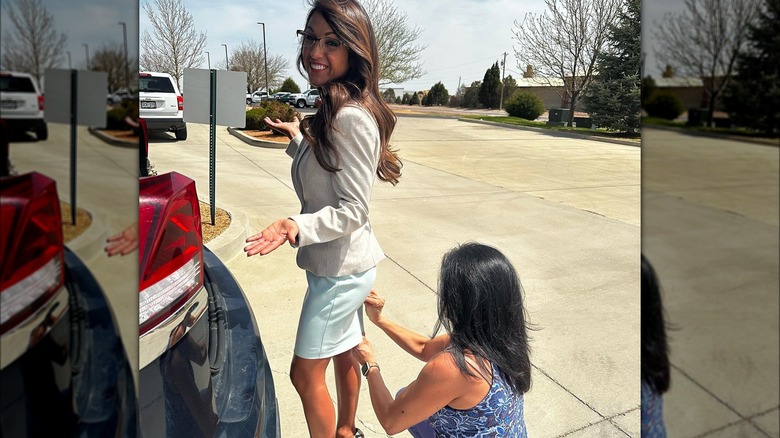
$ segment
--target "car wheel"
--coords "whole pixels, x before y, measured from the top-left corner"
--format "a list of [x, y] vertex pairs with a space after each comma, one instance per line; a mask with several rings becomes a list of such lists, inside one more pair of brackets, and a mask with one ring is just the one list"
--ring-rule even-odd
[[306, 104], [305, 100], [298, 100], [296, 106], [299, 108], [305, 108]]
[[43, 141], [47, 140], [48, 136], [48, 130], [46, 125], [44, 125], [34, 132], [36, 132], [36, 137], [38, 141]]
[[187, 130], [186, 126], [184, 127], [176, 130], [175, 133], [176, 139], [180, 141], [183, 141], [187, 139]]
[[253, 104], [252, 103], [252, 100], [248, 98], [246, 100], [246, 104], [249, 105]]

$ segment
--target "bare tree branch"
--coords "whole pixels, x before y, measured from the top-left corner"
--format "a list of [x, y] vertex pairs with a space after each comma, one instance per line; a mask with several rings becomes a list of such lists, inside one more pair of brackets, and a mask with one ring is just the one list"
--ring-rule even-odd
[[56, 29], [53, 16], [43, 5], [41, 0], [17, 0], [5, 4], [5, 10], [12, 25], [11, 32], [6, 32], [3, 37], [2, 60], [2, 68], [6, 70], [25, 72], [33, 75], [40, 85], [40, 80], [45, 70], [60, 65], [68, 37], [63, 33], [58, 33]]
[[376, 36], [380, 61], [380, 85], [385, 85], [391, 83], [401, 83], [421, 77], [425, 73], [422, 69], [421, 55], [426, 46], [414, 45], [423, 32], [421, 28], [411, 27], [407, 24], [408, 18], [406, 13], [398, 10], [392, 0], [366, 0], [362, 3], [371, 20]]
[[563, 91], [562, 97], [569, 100], [570, 114], [570, 122], [574, 115], [574, 110], [582, 92], [591, 81], [594, 74], [599, 53], [606, 49], [609, 25], [615, 20], [620, 7], [620, 0], [545, 0], [548, 9], [543, 15], [527, 14], [521, 22], [515, 21], [514, 38], [518, 44], [514, 49], [518, 62], [518, 68], [525, 69], [526, 65], [531, 65], [549, 85], [553, 85], [553, 78], [563, 82]]
[[206, 44], [206, 33], [196, 31], [193, 17], [185, 8], [180, 0], [154, 0], [154, 3], [147, 1], [143, 7], [150, 21], [153, 33], [144, 30], [141, 40], [141, 46], [140, 65], [142, 70], [170, 73], [176, 80], [178, 86], [181, 90], [181, 79], [185, 68], [191, 68], [199, 66], [202, 60], [203, 50]]
[[671, 64], [684, 74], [704, 79], [705, 91], [708, 97], [710, 125], [716, 103], [724, 88], [729, 84], [738, 55], [746, 49], [748, 28], [758, 15], [760, 5], [757, 0], [685, 0], [685, 12], [678, 14], [665, 13], [662, 23], [657, 26], [654, 33], [659, 42], [659, 48], [654, 52], [662, 65]]
[[[263, 48], [263, 44], [257, 43], [253, 40], [245, 40], [234, 50], [229, 54], [230, 70], [237, 71], [242, 71], [247, 73], [247, 78], [248, 92], [265, 87], [265, 54]], [[284, 74], [290, 66], [289, 62], [281, 55], [268, 55], [268, 84], [269, 88], [276, 88], [284, 81]], [[216, 62], [215, 68], [220, 69], [226, 69], [225, 60]]]
[[133, 60], [125, 60], [123, 50], [118, 42], [113, 44], [104, 44], [91, 58], [91, 69], [97, 71], [104, 71], [108, 73], [108, 89], [110, 93], [126, 86], [125, 77], [127, 67], [129, 67], [129, 80], [130, 84], [137, 84], [137, 67], [138, 63]]

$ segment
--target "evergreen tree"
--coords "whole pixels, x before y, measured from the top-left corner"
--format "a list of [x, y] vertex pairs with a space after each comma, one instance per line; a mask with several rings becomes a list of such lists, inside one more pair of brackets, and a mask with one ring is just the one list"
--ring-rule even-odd
[[430, 105], [438, 105], [442, 106], [447, 104], [449, 99], [449, 94], [442, 82], [437, 82], [430, 90], [428, 95], [430, 96]]
[[299, 87], [295, 81], [290, 77], [286, 78], [288, 79], [285, 79], [278, 91], [281, 92], [300, 93], [301, 91]]
[[420, 100], [419, 96], [417, 92], [413, 92], [409, 102], [409, 105], [418, 105], [420, 104]]
[[616, 24], [611, 26], [609, 32], [609, 49], [599, 55], [598, 76], [584, 92], [583, 99], [589, 114], [596, 125], [612, 130], [628, 132], [634, 132], [640, 128], [641, 93], [641, 78], [640, 73], [641, 57], [641, 0], [625, 0]]
[[382, 92], [382, 99], [387, 103], [393, 103], [395, 100], [395, 93], [393, 89], [389, 88]]
[[479, 81], [475, 81], [468, 87], [467, 87], [463, 95], [462, 106], [466, 108], [477, 108], [480, 106], [479, 97], [479, 91], [480, 93], [482, 83]]
[[401, 104], [408, 105], [410, 101], [410, 96], [408, 93], [404, 93], [402, 99]]
[[748, 31], [749, 49], [738, 57], [737, 74], [724, 95], [724, 102], [733, 122], [740, 126], [752, 128], [770, 134], [780, 132], [780, 0], [765, 0], [761, 11], [754, 25], [750, 26]]
[[506, 103], [513, 95], [518, 89], [518, 86], [516, 81], [511, 75], [507, 75], [504, 79], [503, 90], [503, 102]]
[[479, 90], [478, 99], [481, 104], [487, 108], [498, 108], [501, 89], [501, 76], [498, 61], [490, 68], [486, 72]]

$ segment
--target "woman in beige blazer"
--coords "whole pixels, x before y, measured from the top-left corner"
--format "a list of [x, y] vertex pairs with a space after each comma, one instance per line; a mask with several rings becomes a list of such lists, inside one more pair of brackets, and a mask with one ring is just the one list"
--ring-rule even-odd
[[[267, 254], [287, 242], [298, 249], [297, 264], [306, 271], [308, 287], [300, 317], [290, 374], [292, 382], [301, 398], [311, 437], [342, 437], [363, 436], [354, 424], [361, 376], [358, 363], [349, 351], [363, 340], [358, 316], [363, 302], [370, 292], [376, 277], [376, 264], [385, 257], [369, 222], [369, 203], [375, 177], [396, 185], [400, 176], [401, 162], [388, 145], [395, 123], [395, 116], [381, 98], [378, 87], [379, 61], [374, 32], [365, 10], [354, 0], [315, 0], [312, 4], [304, 29], [298, 31], [301, 47], [297, 63], [299, 69], [320, 92], [323, 103], [315, 115], [290, 123], [266, 119], [266, 123], [292, 139], [286, 151], [293, 159], [291, 174], [294, 187], [301, 204], [300, 213], [276, 221], [261, 232], [247, 239], [246, 255]], [[325, 371], [332, 358], [334, 363], [338, 397], [338, 417], [333, 407], [325, 381]]]

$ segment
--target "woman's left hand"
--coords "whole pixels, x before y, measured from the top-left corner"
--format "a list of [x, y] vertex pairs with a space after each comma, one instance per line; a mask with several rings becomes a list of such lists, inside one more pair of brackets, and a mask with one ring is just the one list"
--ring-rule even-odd
[[299, 229], [294, 220], [288, 218], [277, 220], [261, 232], [246, 239], [247, 245], [243, 248], [249, 257], [258, 254], [264, 255], [269, 253], [279, 247], [286, 241], [293, 243], [296, 241]]
[[361, 343], [357, 346], [352, 349], [351, 351], [358, 361], [358, 362], [362, 364], [368, 362], [376, 362], [372, 346], [365, 336], [364, 336]]

